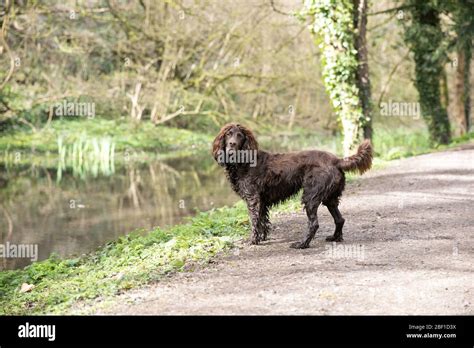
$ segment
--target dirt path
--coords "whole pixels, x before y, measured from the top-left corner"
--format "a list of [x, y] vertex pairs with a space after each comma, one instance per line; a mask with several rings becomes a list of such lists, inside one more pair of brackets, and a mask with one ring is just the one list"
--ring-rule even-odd
[[105, 313], [122, 314], [387, 314], [474, 314], [474, 146], [470, 145], [456, 150], [429, 154], [395, 162], [385, 169], [369, 173], [356, 182], [347, 185], [340, 209], [346, 220], [344, 231], [345, 242], [337, 246], [334, 254], [330, 254], [332, 244], [324, 242], [324, 238], [333, 232], [333, 222], [326, 208], [320, 207], [320, 229], [310, 248], [305, 250], [289, 249], [289, 243], [301, 237], [306, 226], [306, 216], [301, 212], [273, 217], [273, 232], [270, 240], [259, 246], [242, 245], [228, 255], [217, 258], [216, 262], [196, 271], [177, 274], [166, 280], [139, 290], [131, 291], [119, 298], [120, 305], [109, 308]]

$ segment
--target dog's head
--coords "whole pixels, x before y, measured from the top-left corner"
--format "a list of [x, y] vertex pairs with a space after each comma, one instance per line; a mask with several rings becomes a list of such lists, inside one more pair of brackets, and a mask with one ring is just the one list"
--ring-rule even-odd
[[229, 123], [222, 127], [219, 133], [213, 143], [212, 153], [214, 158], [219, 164], [223, 165], [226, 163], [219, 160], [219, 157], [226, 153], [231, 153], [240, 150], [249, 150], [258, 151], [258, 144], [252, 132], [247, 128], [239, 124], [233, 123]]

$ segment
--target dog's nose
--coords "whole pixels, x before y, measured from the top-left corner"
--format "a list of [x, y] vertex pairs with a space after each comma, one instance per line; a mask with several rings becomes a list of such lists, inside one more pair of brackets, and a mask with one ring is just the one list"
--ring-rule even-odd
[[230, 141], [229, 144], [230, 147], [235, 147], [236, 146], [236, 142], [234, 142]]

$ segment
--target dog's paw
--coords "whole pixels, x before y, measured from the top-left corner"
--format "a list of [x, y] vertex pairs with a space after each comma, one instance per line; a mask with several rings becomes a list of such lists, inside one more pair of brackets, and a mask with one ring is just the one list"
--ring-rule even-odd
[[299, 242], [295, 242], [290, 245], [290, 248], [297, 249], [303, 249], [308, 248], [308, 244], [307, 246], [306, 243]]
[[326, 241], [331, 242], [343, 242], [344, 240], [342, 236], [336, 237], [333, 235], [326, 237]]
[[261, 240], [260, 238], [251, 238], [249, 241], [249, 245], [259, 245], [259, 244]]

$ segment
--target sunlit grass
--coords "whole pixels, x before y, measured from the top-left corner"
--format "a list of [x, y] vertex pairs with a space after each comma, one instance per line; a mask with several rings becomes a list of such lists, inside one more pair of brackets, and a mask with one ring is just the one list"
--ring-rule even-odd
[[412, 129], [404, 127], [401, 127], [390, 129], [379, 127], [374, 133], [374, 139], [373, 139], [375, 151], [378, 156], [385, 160], [390, 160], [407, 157], [423, 153], [432, 149], [429, 139], [429, 135], [427, 129]]
[[97, 118], [89, 120], [61, 120], [53, 121], [50, 126], [36, 132], [26, 129], [4, 133], [0, 138], [0, 150], [25, 150], [39, 153], [58, 152], [58, 138], [61, 137], [63, 144], [72, 144], [82, 138], [109, 138], [114, 142], [117, 151], [123, 152], [130, 150], [160, 153], [164, 154], [175, 151], [195, 152], [207, 148], [212, 140], [212, 136], [196, 133], [188, 130], [162, 126], [156, 126], [149, 122], [134, 124], [126, 120], [107, 120]]
[[454, 137], [449, 145], [433, 145], [430, 141], [428, 131], [424, 128], [413, 129], [405, 127], [401, 127], [390, 129], [380, 127], [374, 134], [374, 146], [376, 154], [381, 160], [393, 160], [428, 153], [434, 150], [442, 150], [457, 146], [460, 144], [471, 141], [474, 137], [474, 131], [461, 137]]

